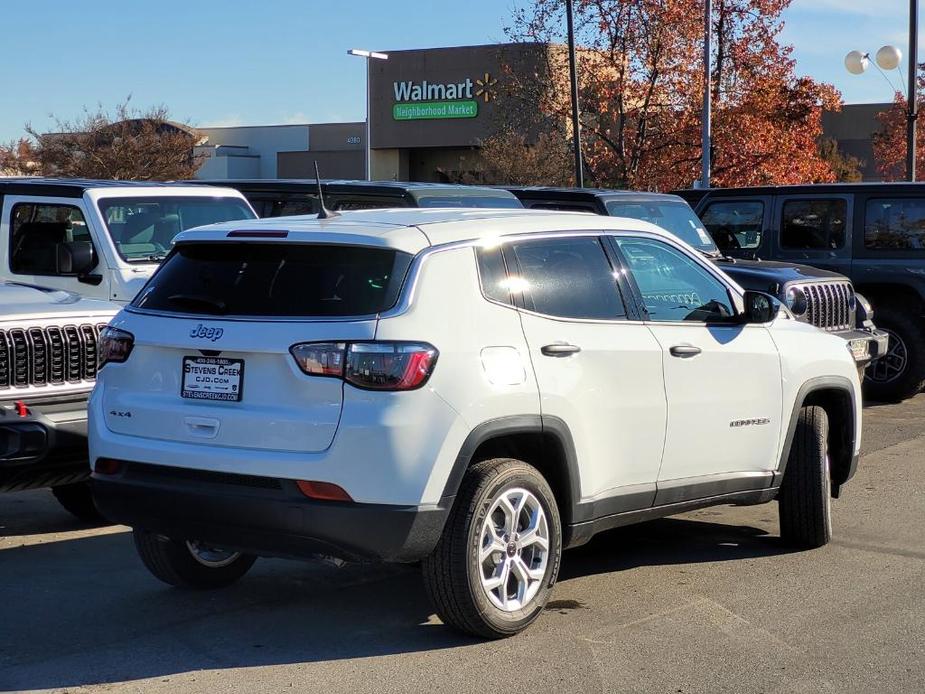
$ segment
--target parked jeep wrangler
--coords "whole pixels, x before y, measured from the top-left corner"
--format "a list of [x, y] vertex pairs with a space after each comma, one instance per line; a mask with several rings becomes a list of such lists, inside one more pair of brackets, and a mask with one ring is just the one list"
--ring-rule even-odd
[[131, 300], [166, 255], [174, 236], [186, 228], [224, 221], [255, 218], [255, 214], [241, 194], [234, 190], [147, 182], [28, 178], [0, 178], [0, 280], [20, 282], [66, 290], [88, 297], [125, 303]]
[[68, 292], [9, 283], [0, 283], [0, 492], [50, 487], [61, 504], [79, 518], [87, 520], [97, 517], [87, 481], [90, 472], [86, 436], [87, 425], [86, 402], [95, 380], [99, 363], [99, 332], [118, 311], [116, 304], [83, 298]]
[[[401, 207], [521, 208], [521, 203], [504, 189], [450, 184], [377, 181], [325, 180], [321, 182], [325, 205], [332, 210], [354, 210]], [[318, 184], [314, 179], [233, 179], [229, 180], [194, 180], [187, 183], [227, 186], [238, 190], [247, 198], [260, 217], [288, 216], [319, 213]]]
[[739, 258], [759, 258], [803, 263], [849, 276], [858, 291], [868, 298], [875, 309], [877, 326], [889, 334], [887, 354], [866, 371], [865, 392], [871, 399], [894, 402], [917, 394], [925, 385], [925, 183], [857, 183], [677, 191], [691, 203], [724, 253]]
[[721, 252], [689, 205], [677, 195], [614, 190], [533, 187], [509, 188], [527, 208], [591, 212], [597, 214], [638, 219], [658, 225], [697, 249], [744, 288], [769, 293], [787, 305], [798, 320], [810, 323], [847, 341], [861, 373], [865, 373], [871, 361], [879, 359], [887, 350], [887, 334], [874, 328], [872, 308], [865, 298], [856, 293], [849, 279], [843, 275], [797, 263], [736, 259]]

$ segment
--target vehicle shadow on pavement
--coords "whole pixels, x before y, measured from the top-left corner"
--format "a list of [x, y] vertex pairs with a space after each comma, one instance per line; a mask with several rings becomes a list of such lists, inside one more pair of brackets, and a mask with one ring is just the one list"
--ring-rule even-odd
[[[0, 613], [0, 690], [53, 689], [163, 677], [200, 670], [271, 666], [380, 656], [469, 646], [479, 643], [444, 626], [434, 617], [416, 567], [353, 565], [337, 568], [326, 564], [262, 559], [236, 586], [208, 592], [168, 588], [149, 575], [137, 558], [129, 532], [120, 533], [13, 547], [0, 552], [0, 584], [5, 592]], [[608, 532], [564, 556], [562, 580], [649, 565], [725, 561], [785, 552], [778, 541], [756, 528], [682, 519], [667, 519]]]
[[0, 538], [69, 532], [111, 526], [107, 520], [89, 521], [80, 520], [60, 507], [50, 491], [44, 489], [19, 492], [4, 493], [2, 499], [2, 512], [0, 512]]
[[65, 688], [167, 676], [196, 670], [267, 666], [368, 657], [463, 646], [478, 643], [443, 626], [434, 618], [417, 567], [354, 565], [338, 568], [324, 564], [262, 559], [237, 585], [218, 591], [191, 591], [172, 588], [158, 582], [141, 566], [128, 531], [114, 534], [15, 547], [0, 551], [0, 584], [4, 591], [0, 615], [0, 691]]
[[783, 543], [778, 536], [769, 534], [765, 529], [744, 525], [736, 525], [684, 518], [667, 518], [615, 529], [596, 535], [588, 544], [569, 551], [565, 556], [560, 574], [560, 580], [595, 574], [625, 570], [641, 566], [691, 564], [738, 560], [779, 555], [795, 551]]

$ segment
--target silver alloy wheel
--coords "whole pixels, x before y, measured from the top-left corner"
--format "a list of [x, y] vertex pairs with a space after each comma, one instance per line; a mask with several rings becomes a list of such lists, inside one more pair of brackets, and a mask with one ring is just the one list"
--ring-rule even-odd
[[543, 583], [549, 559], [549, 528], [545, 512], [538, 498], [527, 489], [513, 488], [504, 491], [493, 503], [481, 529], [478, 561], [482, 588], [493, 605], [507, 613], [522, 609], [533, 600]]
[[888, 329], [882, 329], [889, 334], [888, 350], [886, 354], [868, 367], [866, 374], [867, 378], [874, 382], [891, 382], [900, 376], [906, 368], [908, 357], [906, 345], [898, 334]]
[[234, 562], [237, 558], [241, 556], [241, 552], [211, 546], [195, 540], [186, 541], [187, 547], [195, 560], [199, 563], [210, 568], [220, 568], [228, 565]]

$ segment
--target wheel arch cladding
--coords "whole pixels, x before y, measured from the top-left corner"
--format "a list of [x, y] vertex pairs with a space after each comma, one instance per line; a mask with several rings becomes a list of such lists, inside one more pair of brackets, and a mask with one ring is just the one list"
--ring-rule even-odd
[[853, 475], [858, 461], [854, 453], [855, 441], [855, 392], [848, 378], [834, 376], [813, 378], [802, 386], [796, 397], [778, 467], [774, 482], [775, 486], [779, 485], [784, 476], [801, 408], [808, 406], [821, 406], [826, 412], [829, 424], [829, 433], [828, 442], [833, 488], [833, 495], [837, 496], [840, 485], [846, 483]]
[[522, 460], [536, 468], [543, 476], [553, 491], [559, 510], [563, 526], [571, 523], [574, 511], [580, 497], [580, 479], [576, 453], [570, 430], [564, 421], [555, 417], [535, 415], [516, 415], [489, 420], [474, 428], [466, 438], [454, 463], [444, 489], [443, 497], [455, 497], [467, 469], [474, 463], [491, 458], [506, 457]]

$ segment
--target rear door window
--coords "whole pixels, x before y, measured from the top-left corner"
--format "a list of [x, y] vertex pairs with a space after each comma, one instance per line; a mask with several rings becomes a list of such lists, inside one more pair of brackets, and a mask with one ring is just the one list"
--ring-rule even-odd
[[845, 247], [848, 207], [846, 199], [822, 199], [788, 200], [784, 202], [781, 214], [781, 228], [780, 245], [783, 250], [837, 250]]
[[867, 200], [865, 212], [864, 241], [865, 248], [875, 250], [925, 250], [925, 198], [881, 198]]
[[410, 254], [390, 249], [325, 244], [259, 243], [192, 243], [178, 245], [133, 303], [136, 308], [182, 313], [260, 317], [343, 317], [372, 315], [392, 307], [396, 302], [404, 277], [412, 258]]
[[759, 200], [730, 200], [709, 203], [701, 215], [701, 219], [718, 247], [725, 251], [749, 250], [761, 247], [765, 208], [764, 203]]
[[615, 273], [598, 238], [594, 237], [565, 238], [513, 241], [504, 247], [505, 259], [509, 253], [515, 262], [518, 288], [522, 293], [525, 308], [550, 316], [565, 318], [610, 320], [626, 318], [626, 312], [615, 277]]

